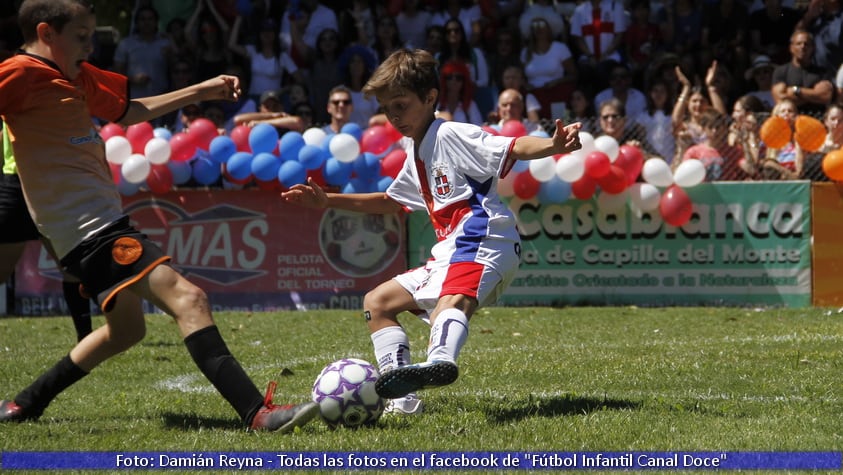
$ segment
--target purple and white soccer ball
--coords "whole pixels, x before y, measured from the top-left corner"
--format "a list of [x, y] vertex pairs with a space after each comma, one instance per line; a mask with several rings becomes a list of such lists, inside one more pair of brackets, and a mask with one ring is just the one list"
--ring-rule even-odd
[[343, 426], [348, 427], [355, 427], [374, 422], [380, 417], [384, 409], [384, 400], [375, 392], [375, 383], [379, 376], [377, 368], [370, 363], [361, 359], [351, 358], [346, 358], [335, 361], [324, 368], [314, 382], [312, 393], [313, 401], [319, 404], [322, 418], [331, 427]]

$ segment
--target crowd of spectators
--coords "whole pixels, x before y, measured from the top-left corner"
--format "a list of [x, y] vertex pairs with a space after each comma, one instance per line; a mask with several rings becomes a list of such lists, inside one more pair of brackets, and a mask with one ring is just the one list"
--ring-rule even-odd
[[[605, 133], [640, 146], [647, 156], [663, 158], [674, 165], [705, 147], [704, 161], [720, 164], [720, 172], [709, 166], [710, 179], [823, 178], [817, 161], [841, 140], [830, 124], [838, 124], [843, 93], [843, 11], [840, 0], [598, 0], [576, 1], [542, 0], [136, 0], [130, 33], [109, 46], [107, 37], [95, 49], [94, 64], [128, 75], [133, 96], [157, 94], [225, 72], [241, 75], [248, 93], [235, 104], [199, 104], [162, 119], [157, 125], [180, 131], [196, 116], [212, 117], [225, 132], [236, 126], [235, 116], [259, 112], [267, 92], [278, 104], [273, 113], [298, 119], [274, 122], [283, 132], [313, 125], [333, 129], [338, 119], [367, 127], [371, 120], [382, 120], [375, 102], [359, 92], [379, 62], [399, 47], [424, 48], [435, 54], [441, 65], [440, 106], [441, 117], [483, 125], [498, 123], [498, 93], [511, 88], [523, 94], [525, 120], [552, 130], [552, 118], [583, 121], [585, 130], [597, 136]], [[812, 115], [830, 128], [824, 149], [816, 152], [767, 150], [759, 135], [758, 129], [783, 101], [793, 108], [792, 114]], [[765, 161], [790, 160], [799, 155], [799, 166], [777, 174], [760, 165]], [[14, 33], [5, 27], [0, 47], [13, 51]]]

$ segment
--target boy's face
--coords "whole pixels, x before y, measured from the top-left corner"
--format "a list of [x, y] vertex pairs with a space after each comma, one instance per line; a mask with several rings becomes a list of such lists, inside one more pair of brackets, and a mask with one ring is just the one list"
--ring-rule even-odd
[[430, 123], [429, 119], [433, 120], [436, 97], [435, 90], [431, 89], [422, 101], [416, 93], [402, 89], [389, 92], [377, 98], [379, 103], [391, 124], [404, 136], [419, 140], [423, 137]]
[[46, 45], [52, 57], [48, 58], [57, 64], [64, 75], [69, 79], [73, 80], [78, 76], [82, 62], [87, 61], [93, 50], [92, 38], [95, 32], [96, 20], [94, 15], [80, 9], [78, 14], [73, 17], [64, 27], [60, 33], [50, 26], [44, 23], [38, 25], [39, 41]]

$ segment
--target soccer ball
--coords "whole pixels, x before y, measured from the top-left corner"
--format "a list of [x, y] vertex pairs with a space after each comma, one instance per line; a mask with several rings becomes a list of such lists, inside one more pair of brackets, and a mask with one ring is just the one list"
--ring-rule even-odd
[[356, 277], [363, 277], [376, 274], [393, 262], [398, 253], [400, 246], [401, 224], [396, 215], [371, 215], [332, 209], [325, 212], [320, 224], [319, 241], [322, 250], [332, 267], [343, 274]]
[[324, 368], [314, 382], [312, 394], [313, 401], [319, 405], [322, 418], [332, 428], [337, 426], [354, 427], [375, 422], [382, 415], [384, 408], [384, 400], [375, 392], [375, 383], [379, 376], [377, 368], [367, 361], [354, 358], [346, 358], [333, 362]]

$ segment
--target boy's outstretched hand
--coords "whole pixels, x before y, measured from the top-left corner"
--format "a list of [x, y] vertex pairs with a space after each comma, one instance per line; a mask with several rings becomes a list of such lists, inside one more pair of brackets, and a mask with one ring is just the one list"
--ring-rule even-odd
[[583, 125], [579, 122], [574, 123], [563, 126], [562, 120], [556, 119], [555, 121], [556, 129], [552, 138], [553, 139], [554, 147], [557, 151], [558, 154], [566, 154], [583, 148], [579, 138], [579, 132]]
[[221, 75], [207, 80], [199, 84], [199, 88], [203, 92], [204, 100], [219, 100], [234, 101], [238, 100], [241, 94], [241, 87], [239, 78], [235, 76], [225, 75]]
[[322, 209], [327, 206], [328, 199], [324, 190], [309, 177], [307, 184], [298, 184], [294, 185], [288, 190], [281, 193], [282, 199], [286, 202], [291, 203], [310, 208]]

